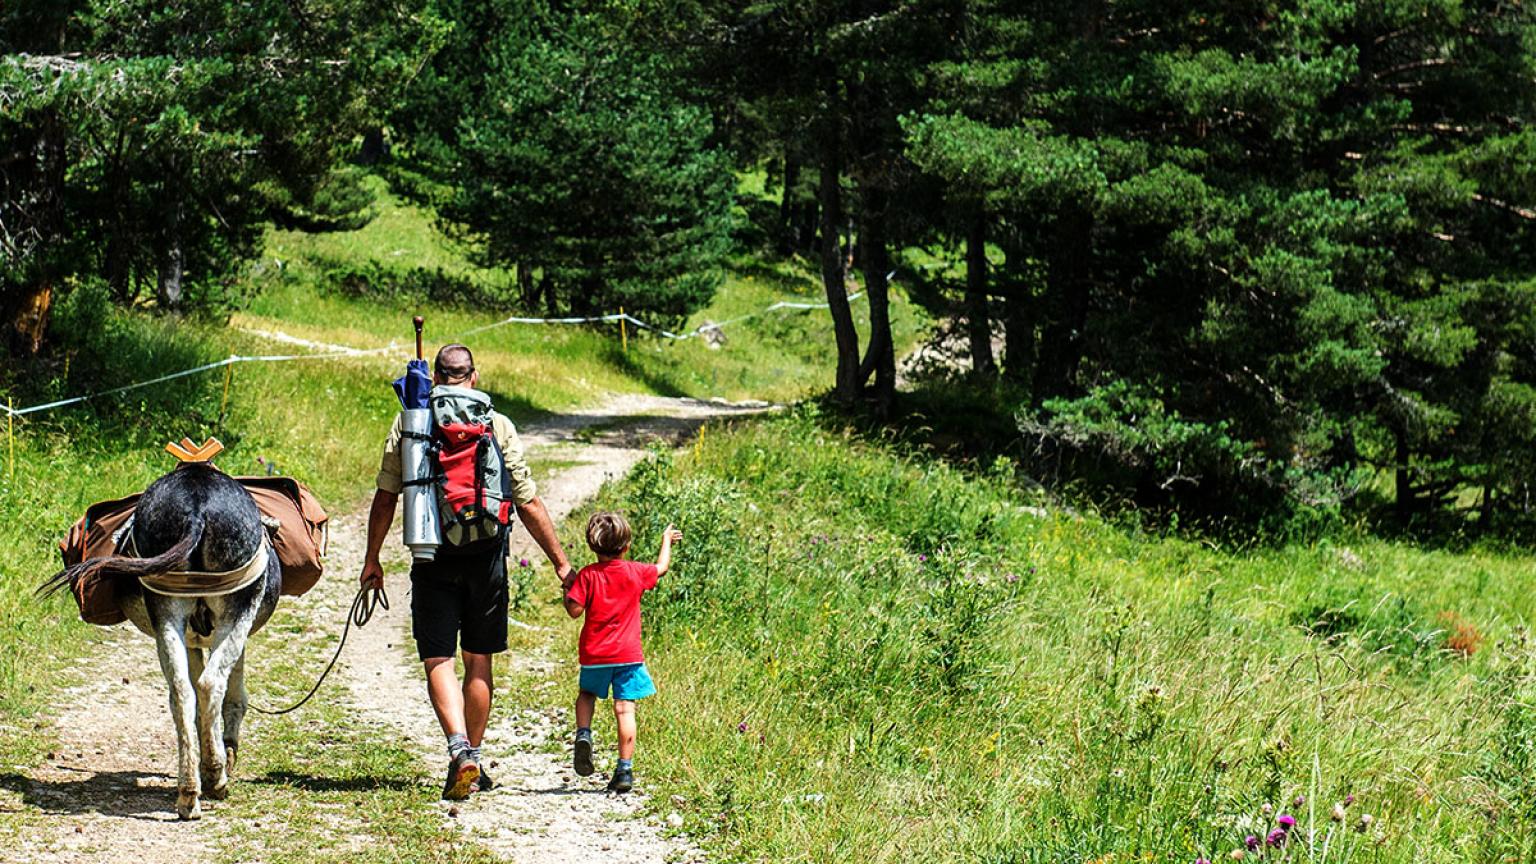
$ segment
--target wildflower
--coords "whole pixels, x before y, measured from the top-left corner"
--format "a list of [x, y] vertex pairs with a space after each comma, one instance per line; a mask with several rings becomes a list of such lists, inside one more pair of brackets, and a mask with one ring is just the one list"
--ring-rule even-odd
[[1261, 812], [1266, 818], [1272, 815], [1274, 811], [1273, 805], [1266, 803], [1261, 806]]
[[1356, 826], [1356, 830], [1362, 833], [1368, 832], [1374, 822], [1374, 818], [1369, 814], [1362, 814]]
[[525, 557], [520, 559], [519, 566], [522, 568], [527, 568], [531, 566], [530, 560]]
[[1296, 822], [1295, 818], [1288, 814], [1281, 814], [1277, 819], [1277, 823], [1282, 831], [1288, 832], [1296, 826]]
[[1265, 843], [1269, 846], [1275, 848], [1281, 847], [1286, 843], [1287, 837], [1287, 832], [1281, 828], [1276, 828], [1267, 835]]
[[1341, 802], [1336, 802], [1333, 806], [1330, 815], [1331, 822], [1342, 822], [1346, 816], [1345, 804]]
[[926, 554], [920, 554], [918, 557], [920, 563], [924, 563], [928, 560]]
[[1297, 795], [1293, 800], [1293, 809], [1298, 809], [1304, 805], [1306, 800], [1305, 795]]
[[1203, 858], [1198, 858], [1195, 860], [1195, 864], [1211, 864], [1210, 860]]
[[745, 734], [749, 728], [748, 722], [744, 719], [738, 723], [737, 728], [738, 733]]
[[1244, 844], [1249, 851], [1257, 851], [1260, 845], [1260, 839], [1255, 835], [1250, 834], [1245, 837]]
[[1345, 798], [1343, 803], [1345, 807], [1351, 806], [1355, 800], [1355, 796], [1352, 794], [1347, 794]]
[[1020, 578], [1017, 573], [1010, 572], [1006, 574], [1005, 578], [1008, 583], [1016, 583]]
[[1028, 573], [1033, 576], [1036, 572], [1036, 567], [1032, 565], [1028, 569]]

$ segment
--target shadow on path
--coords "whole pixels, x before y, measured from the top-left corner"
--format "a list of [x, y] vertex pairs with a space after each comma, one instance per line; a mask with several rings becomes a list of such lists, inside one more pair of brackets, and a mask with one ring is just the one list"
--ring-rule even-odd
[[58, 766], [60, 770], [79, 774], [79, 779], [37, 780], [15, 773], [0, 774], [0, 787], [22, 794], [23, 803], [49, 814], [80, 814], [89, 813], [159, 822], [175, 822], [175, 778], [157, 772], [135, 771], [96, 771]]

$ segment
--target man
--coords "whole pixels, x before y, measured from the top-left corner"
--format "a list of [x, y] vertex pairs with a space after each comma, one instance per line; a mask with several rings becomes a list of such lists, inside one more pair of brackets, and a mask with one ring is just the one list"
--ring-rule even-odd
[[[487, 726], [492, 698], [492, 656], [507, 649], [507, 607], [506, 560], [509, 526], [491, 536], [456, 545], [445, 541], [433, 561], [415, 561], [411, 567], [413, 633], [426, 674], [430, 700], [446, 739], [450, 763], [443, 798], [458, 801], [476, 789], [487, 790], [493, 785], [481, 764], [480, 746]], [[564, 588], [576, 575], [565, 554], [544, 504], [538, 497], [517, 431], [505, 415], [493, 414], [492, 432], [502, 454], [517, 516], [555, 568]], [[402, 487], [402, 422], [398, 416], [385, 443], [368, 522], [366, 555], [360, 578], [362, 585], [383, 585], [383, 574], [379, 554], [391, 526]], [[434, 362], [434, 384], [478, 388], [479, 379], [470, 350], [455, 343], [439, 350]], [[456, 647], [461, 647], [465, 676], [461, 686], [453, 662]]]

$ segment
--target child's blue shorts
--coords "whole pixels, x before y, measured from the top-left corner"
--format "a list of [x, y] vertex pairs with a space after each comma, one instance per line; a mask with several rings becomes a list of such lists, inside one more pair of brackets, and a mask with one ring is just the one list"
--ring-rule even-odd
[[579, 686], [582, 691], [593, 693], [599, 698], [608, 698], [611, 685], [612, 698], [616, 700], [636, 700], [655, 694], [656, 688], [643, 663], [581, 666]]

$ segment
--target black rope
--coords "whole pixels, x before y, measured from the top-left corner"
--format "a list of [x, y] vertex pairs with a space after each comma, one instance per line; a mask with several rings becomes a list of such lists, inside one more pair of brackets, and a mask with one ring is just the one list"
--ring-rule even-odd
[[360, 628], [366, 625], [377, 607], [388, 611], [390, 607], [387, 595], [382, 586], [372, 587], [365, 585], [359, 589], [353, 600], [339, 643], [329, 663], [309, 692], [297, 703], [290, 707], [279, 710], [267, 710], [253, 704], [250, 707], [259, 713], [274, 716], [286, 714], [296, 710], [308, 702], [316, 693], [336, 664], [345, 645], [351, 628], [354, 624]]

